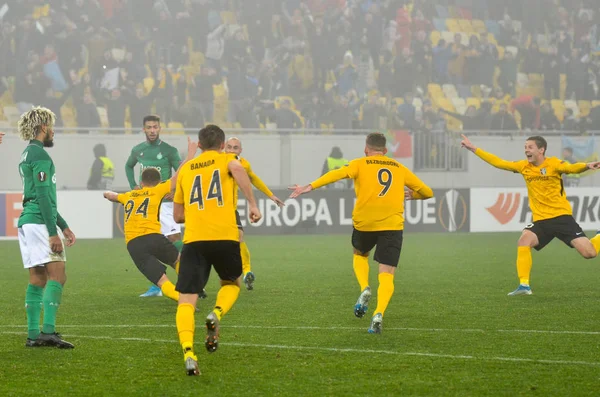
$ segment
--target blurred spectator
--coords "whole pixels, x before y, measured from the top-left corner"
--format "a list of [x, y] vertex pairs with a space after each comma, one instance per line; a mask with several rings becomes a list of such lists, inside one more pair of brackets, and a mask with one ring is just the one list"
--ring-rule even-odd
[[281, 101], [279, 109], [274, 109], [274, 120], [278, 129], [296, 129], [302, 127], [302, 121], [298, 115], [291, 109], [291, 103], [287, 98]]
[[540, 117], [540, 129], [545, 130], [556, 130], [560, 129], [561, 125], [552, 108], [550, 103], [545, 103], [541, 106]]
[[[322, 168], [322, 175], [330, 171], [344, 167], [348, 164], [348, 160], [343, 157], [343, 153], [339, 147], [335, 146], [332, 149], [329, 155], [325, 161]], [[328, 185], [329, 188], [348, 188], [350, 180], [348, 179], [339, 181], [333, 184]]]
[[310, 102], [303, 107], [301, 112], [305, 119], [305, 127], [308, 129], [317, 129], [321, 128], [321, 124], [325, 122], [325, 116], [326, 112], [325, 105], [318, 93], [313, 93]]
[[577, 131], [579, 128], [579, 119], [575, 117], [573, 110], [569, 108], [567, 108], [564, 112], [564, 117], [563, 122], [561, 128], [562, 130], [571, 131]]
[[510, 108], [510, 112], [518, 111], [521, 116], [521, 128], [523, 129], [538, 130], [540, 123], [540, 107], [541, 101], [539, 98], [529, 95], [523, 95], [511, 101]]
[[507, 110], [507, 105], [503, 103], [499, 105], [499, 111], [492, 115], [491, 126], [491, 130], [496, 131], [502, 131], [509, 130], [514, 131], [518, 130], [517, 124], [514, 118]]
[[110, 159], [107, 156], [106, 148], [104, 144], [96, 144], [93, 149], [95, 160], [91, 167], [90, 174], [87, 184], [88, 190], [110, 190], [114, 179], [114, 165]]
[[201, 68], [201, 73], [192, 80], [192, 85], [189, 90], [190, 102], [190, 106], [194, 113], [191, 122], [196, 125], [203, 125], [213, 121], [214, 99], [214, 90], [213, 86], [221, 83], [221, 78], [214, 67], [206, 65]]
[[354, 58], [351, 52], [347, 51], [344, 55], [343, 63], [339, 65], [336, 72], [337, 84], [337, 90], [339, 95], [346, 95], [350, 91], [356, 89], [356, 81], [358, 77], [354, 63]]
[[375, 131], [380, 129], [386, 124], [382, 122], [381, 118], [385, 118], [387, 111], [384, 105], [380, 100], [379, 95], [375, 94], [368, 97], [368, 101], [363, 106], [362, 115], [362, 128]]

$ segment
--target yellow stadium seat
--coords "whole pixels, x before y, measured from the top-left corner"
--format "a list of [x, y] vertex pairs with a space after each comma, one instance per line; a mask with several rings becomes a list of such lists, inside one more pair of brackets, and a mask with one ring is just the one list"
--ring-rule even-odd
[[486, 33], [487, 31], [485, 24], [482, 20], [475, 19], [471, 21], [471, 22], [474, 31], [480, 34]]
[[447, 98], [436, 98], [435, 101], [438, 107], [448, 111], [455, 112], [455, 108], [451, 101]]
[[428, 93], [433, 96], [435, 94], [439, 95], [443, 95], [442, 87], [439, 84], [431, 83], [429, 84], [428, 85]]
[[221, 15], [222, 22], [226, 24], [228, 23], [233, 25], [237, 23], [236, 17], [234, 12], [230, 11], [223, 11], [219, 14]]
[[496, 39], [493, 33], [489, 33], [487, 34], [488, 40], [489, 42], [497, 45], [498, 44]]
[[592, 105], [590, 101], [584, 100], [580, 100], [576, 103], [578, 103], [579, 110], [580, 112], [580, 116], [582, 116], [584, 117], [589, 115], [590, 113], [591, 107]]
[[404, 103], [404, 99], [401, 97], [395, 97], [394, 99], [393, 97], [393, 102], [395, 106], [399, 106], [399, 105]]
[[179, 122], [170, 122], [167, 124], [167, 128], [172, 131], [170, 131], [170, 134], [179, 135], [184, 135], [185, 133], [183, 124]]
[[481, 102], [479, 98], [472, 97], [468, 97], [470, 98], [467, 98], [466, 103], [467, 107], [470, 106], [474, 106], [478, 109], [481, 105]]
[[146, 77], [148, 78], [144, 78], [143, 83], [144, 89], [146, 94], [148, 94], [153, 88], [155, 84], [155, 82], [153, 78]]
[[459, 19], [458, 22], [460, 28], [462, 32], [471, 33], [476, 31], [474, 30], [470, 20], [466, 19]]
[[441, 34], [439, 31], [435, 30], [431, 32], [430, 37], [431, 42], [432, 46], [433, 47], [437, 46], [441, 38]]
[[105, 107], [99, 106], [97, 108], [98, 113], [101, 123], [102, 127], [109, 127], [109, 123], [107, 111]]
[[448, 18], [447, 20], [446, 18], [446, 25], [449, 31], [452, 32], [461, 32], [461, 29], [457, 19], [452, 18]]
[[501, 46], [496, 46], [498, 53], [498, 57], [501, 61], [504, 57], [505, 53], [505, 48]]

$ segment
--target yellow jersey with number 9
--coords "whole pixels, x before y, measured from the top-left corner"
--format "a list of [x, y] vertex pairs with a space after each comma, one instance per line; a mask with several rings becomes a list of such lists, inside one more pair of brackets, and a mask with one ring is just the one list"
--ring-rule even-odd
[[148, 234], [161, 233], [161, 227], [159, 215], [161, 203], [163, 199], [171, 190], [171, 181], [169, 180], [152, 187], [147, 187], [118, 195], [118, 201], [124, 205], [124, 231], [126, 243], [135, 238]]
[[237, 187], [235, 181], [228, 168], [228, 163], [239, 158], [234, 154], [220, 153], [209, 149], [184, 165], [179, 171], [174, 199], [174, 203], [184, 205], [185, 225], [184, 243], [199, 241], [205, 241], [224, 240], [239, 241], [239, 234], [235, 214], [236, 204], [235, 200]]

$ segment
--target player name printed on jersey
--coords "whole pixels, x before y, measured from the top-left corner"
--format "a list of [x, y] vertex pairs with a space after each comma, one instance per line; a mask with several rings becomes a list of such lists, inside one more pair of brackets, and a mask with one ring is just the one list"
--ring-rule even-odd
[[[528, 204], [528, 193], [526, 188], [472, 188], [470, 212], [471, 224], [471, 231], [480, 232], [520, 231], [532, 221], [532, 214]], [[573, 216], [584, 230], [596, 230], [600, 221], [600, 199], [596, 188], [565, 188], [566, 198], [570, 202], [573, 212]]]

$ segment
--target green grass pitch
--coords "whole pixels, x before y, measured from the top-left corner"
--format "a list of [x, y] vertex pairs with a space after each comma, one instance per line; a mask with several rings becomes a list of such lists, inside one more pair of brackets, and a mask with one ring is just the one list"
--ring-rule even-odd
[[[0, 262], [3, 272], [0, 294], [0, 395], [154, 396], [317, 395], [353, 396], [364, 395], [505, 396], [524, 395], [555, 396], [598, 395], [600, 362], [600, 258], [586, 261], [556, 240], [540, 253], [533, 253], [532, 296], [506, 297], [518, 284], [514, 263], [518, 234], [407, 234], [395, 283], [395, 293], [384, 319], [382, 336], [366, 333], [377, 298], [364, 319], [353, 317], [353, 305], [360, 292], [352, 271], [350, 236], [283, 236], [263, 237], [247, 235], [256, 279], [255, 291], [242, 290], [238, 302], [222, 322], [219, 351], [210, 355], [204, 348], [203, 319], [213, 306], [218, 284], [214, 272], [207, 289], [210, 298], [200, 302], [197, 317], [196, 349], [202, 376], [186, 377], [175, 325], [176, 304], [166, 298], [139, 298], [149, 285], [130, 261], [122, 240], [80, 241], [68, 251], [68, 279], [58, 320], [58, 331], [77, 346], [74, 350], [25, 349], [26, 327], [24, 296], [27, 280], [16, 242], [0, 242]], [[377, 271], [371, 265], [371, 287], [377, 287]]]

